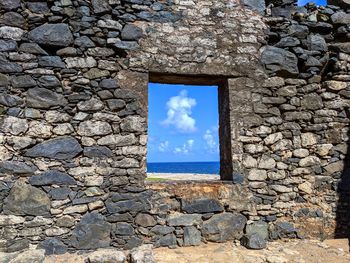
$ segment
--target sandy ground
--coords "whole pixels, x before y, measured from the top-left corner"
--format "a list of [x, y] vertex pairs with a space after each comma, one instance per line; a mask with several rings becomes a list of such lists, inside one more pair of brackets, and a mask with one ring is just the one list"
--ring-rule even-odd
[[[236, 243], [230, 242], [218, 244], [219, 243], [210, 243], [195, 247], [183, 247], [174, 249], [164, 248], [157, 248], [153, 250], [156, 263], [248, 263], [350, 263], [350, 258], [348, 240], [342, 239], [340, 240], [329, 240], [322, 242], [314, 240], [292, 240], [269, 242], [267, 248], [262, 250], [249, 250]], [[87, 255], [83, 253], [79, 253], [71, 254], [67, 253], [62, 255], [46, 256], [44, 263], [87, 263]]]
[[331, 240], [323, 242], [308, 240], [295, 240], [286, 242], [282, 241], [269, 243], [267, 249], [261, 250], [249, 250], [243, 247], [238, 244], [230, 243], [219, 244], [211, 243], [196, 247], [186, 247], [174, 249], [162, 248], [158, 248], [154, 250], [156, 262], [163, 263], [190, 263], [194, 262], [199, 263], [350, 263], [350, 257], [348, 245], [348, 240]]
[[180, 173], [148, 173], [147, 176], [148, 180], [152, 181], [156, 181], [157, 179], [160, 181], [164, 180], [168, 181], [173, 180], [195, 180], [193, 181], [202, 180], [209, 181], [220, 180], [220, 176], [219, 175], [207, 174], [200, 174]]

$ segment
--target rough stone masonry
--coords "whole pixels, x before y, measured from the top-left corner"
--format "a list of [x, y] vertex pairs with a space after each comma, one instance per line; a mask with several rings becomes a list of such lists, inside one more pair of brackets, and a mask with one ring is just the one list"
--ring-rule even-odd
[[[349, 214], [348, 135], [350, 95], [350, 41], [350, 14], [348, 0], [339, 0], [326, 7], [317, 7], [313, 4], [298, 8], [293, 0], [265, 1], [233, 0], [76, 0], [40, 1], [0, 0], [0, 251], [7, 252], [19, 251], [33, 245], [45, 249], [47, 254], [112, 247], [130, 249], [145, 243], [169, 247], [198, 245], [202, 242], [222, 242], [240, 239], [248, 247], [261, 248], [267, 240], [279, 238], [349, 236]], [[182, 77], [207, 84], [208, 79], [217, 80], [220, 85], [220, 135], [225, 142], [221, 144], [221, 164], [224, 182], [145, 183], [147, 139], [147, 81], [181, 81]]]

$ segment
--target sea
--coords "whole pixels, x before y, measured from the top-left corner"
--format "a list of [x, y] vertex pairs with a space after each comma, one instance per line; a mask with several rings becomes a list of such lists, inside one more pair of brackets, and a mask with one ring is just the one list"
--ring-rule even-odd
[[162, 162], [156, 163], [158, 162], [153, 162], [151, 163], [147, 163], [147, 172], [150, 173], [186, 173], [207, 174], [220, 174], [220, 162]]

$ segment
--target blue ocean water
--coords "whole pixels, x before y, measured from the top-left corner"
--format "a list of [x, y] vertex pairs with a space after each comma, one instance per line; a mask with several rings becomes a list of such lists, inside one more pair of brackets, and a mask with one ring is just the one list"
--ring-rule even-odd
[[219, 174], [220, 172], [220, 162], [163, 162], [161, 163], [147, 163], [147, 172], [152, 173], [187, 173], [208, 174]]

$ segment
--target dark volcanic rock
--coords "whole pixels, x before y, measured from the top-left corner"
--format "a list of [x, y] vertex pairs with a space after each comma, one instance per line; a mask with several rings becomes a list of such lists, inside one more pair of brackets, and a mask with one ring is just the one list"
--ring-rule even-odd
[[195, 227], [194, 226], [184, 227], [184, 246], [197, 246], [201, 244], [201, 234], [199, 230]]
[[108, 2], [108, 0], [92, 0], [91, 3], [92, 1], [93, 10], [95, 14], [99, 14], [104, 13], [111, 11], [111, 8]]
[[65, 99], [63, 95], [59, 94], [47, 89], [43, 88], [32, 88], [27, 91], [27, 106], [35, 108], [45, 109], [49, 108], [53, 106], [64, 106], [67, 104], [67, 100]]
[[13, 51], [17, 49], [17, 42], [12, 40], [0, 40], [0, 52], [11, 51]]
[[143, 227], [147, 227], [154, 226], [158, 223], [157, 222], [152, 216], [148, 214], [143, 214], [141, 213], [137, 215], [135, 219], [135, 223]]
[[67, 174], [59, 171], [54, 170], [50, 170], [38, 175], [34, 176], [29, 179], [29, 183], [34, 186], [53, 185], [51, 184], [62, 185], [72, 185], [76, 184], [76, 182], [74, 178]]
[[220, 242], [224, 242], [230, 240], [240, 239], [242, 237], [244, 228], [246, 224], [247, 220], [243, 215], [236, 213], [225, 213], [219, 214], [213, 216], [208, 220], [203, 223], [202, 232], [203, 236], [209, 241]]
[[307, 41], [308, 49], [312, 51], [327, 51], [328, 49], [325, 39], [320, 35], [316, 34], [312, 34], [307, 37]]
[[155, 243], [155, 247], [168, 247], [173, 248], [177, 246], [176, 236], [173, 234], [170, 234], [163, 236], [158, 239]]
[[0, 21], [4, 24], [10, 26], [18, 27], [20, 28], [24, 28], [26, 23], [26, 22], [23, 16], [15, 12], [6, 12], [2, 17]]
[[52, 88], [59, 87], [61, 86], [61, 82], [56, 78], [58, 77], [51, 75], [45, 75], [47, 76], [42, 76], [39, 78], [39, 82], [42, 87], [48, 88]]
[[50, 200], [46, 193], [41, 190], [23, 182], [17, 181], [12, 188], [8, 196], [4, 202], [3, 210], [5, 214], [14, 215], [28, 215], [37, 216], [41, 215], [44, 216], [50, 214]]
[[350, 14], [348, 14], [342, 11], [338, 12], [337, 12], [331, 16], [331, 19], [334, 24], [339, 25], [346, 25], [350, 24]]
[[0, 0], [0, 7], [3, 9], [7, 10], [18, 9], [16, 8], [20, 7], [21, 1], [19, 0]]
[[262, 63], [264, 63], [267, 70], [271, 73], [275, 73], [282, 76], [294, 76], [298, 74], [299, 73], [298, 66], [298, 60], [296, 56], [292, 53], [283, 49], [271, 46], [266, 46], [262, 53], [261, 58]]
[[265, 8], [266, 8], [265, 1], [266, 0], [242, 0], [241, 3], [242, 4], [250, 8], [259, 12], [264, 12]]
[[21, 104], [23, 101], [19, 96], [7, 94], [0, 94], [0, 104], [3, 105], [10, 107], [13, 107]]
[[116, 222], [115, 229], [113, 231], [114, 234], [117, 235], [126, 236], [130, 236], [134, 234], [134, 230], [131, 224], [124, 222], [118, 222], [117, 224]]
[[143, 35], [142, 30], [138, 27], [134, 25], [130, 24], [126, 24], [128, 25], [125, 25], [121, 33], [121, 37], [124, 41], [125, 40], [131, 41], [140, 39]]
[[243, 237], [241, 240], [242, 245], [250, 249], [254, 249], [259, 250], [257, 249], [262, 249], [266, 248], [267, 243], [265, 239], [258, 234], [251, 234], [253, 235], [248, 235]]
[[44, 45], [63, 47], [69, 46], [73, 41], [73, 36], [67, 24], [60, 23], [58, 24], [45, 24], [38, 27], [34, 29], [28, 33], [28, 38], [36, 43]]
[[222, 206], [219, 202], [219, 201], [215, 199], [211, 199], [203, 198], [204, 199], [186, 200], [182, 199], [182, 210], [186, 212], [187, 213], [204, 213], [221, 212], [224, 210]]
[[45, 255], [63, 254], [67, 252], [67, 246], [61, 241], [55, 238], [47, 238], [38, 245], [38, 249], [39, 248], [45, 249]]
[[33, 174], [36, 170], [34, 167], [30, 166], [23, 162], [15, 161], [2, 161], [4, 162], [0, 162], [0, 174], [5, 174], [18, 175], [25, 176]]
[[73, 231], [71, 237], [70, 242], [72, 246], [78, 249], [95, 249], [105, 247], [109, 247], [111, 239], [110, 241], [111, 224], [105, 221], [105, 217], [100, 214], [96, 213], [90, 213], [83, 216], [78, 224]]
[[44, 57], [39, 57], [39, 66], [44, 67], [64, 68], [65, 68], [65, 63], [63, 62], [59, 56], [42, 56]]
[[21, 76], [16, 76], [12, 77], [11, 82], [13, 87], [18, 88], [27, 88], [32, 87], [36, 85], [36, 81], [29, 75], [19, 75]]
[[4, 58], [5, 57], [0, 57], [0, 73], [19, 73], [23, 71], [22, 67], [18, 64], [14, 62], [11, 62]]
[[39, 44], [33, 43], [22, 43], [19, 48], [19, 52], [20, 51], [27, 53], [39, 55], [47, 55], [49, 54], [38, 45]]
[[45, 141], [29, 149], [25, 154], [25, 156], [32, 157], [43, 157], [62, 160], [67, 159], [71, 159], [78, 155], [83, 150], [80, 145], [78, 141], [74, 138], [69, 136], [65, 136], [63, 137], [59, 137]]
[[91, 158], [95, 157], [100, 158], [105, 158], [112, 157], [113, 153], [108, 147], [102, 146], [93, 146], [91, 147], [85, 147], [84, 150], [84, 156], [86, 156]]

